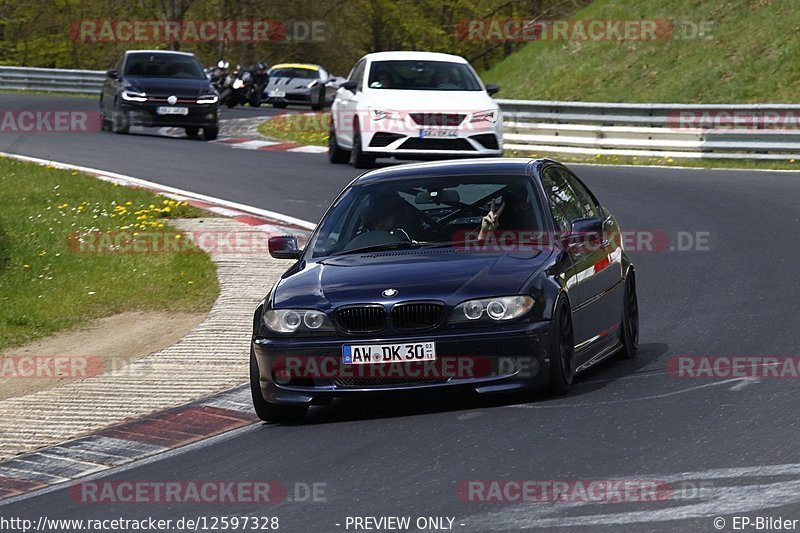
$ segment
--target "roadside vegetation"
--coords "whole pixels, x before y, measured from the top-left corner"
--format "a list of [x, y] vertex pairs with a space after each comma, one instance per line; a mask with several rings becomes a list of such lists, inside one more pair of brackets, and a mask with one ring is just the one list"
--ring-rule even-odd
[[501, 84], [500, 98], [547, 100], [688, 103], [798, 103], [797, 87], [800, 82], [800, 66], [796, 59], [800, 53], [800, 40], [793, 37], [800, 26], [800, 12], [796, 0], [677, 0], [645, 1], [597, 0], [569, 17], [574, 20], [617, 20], [648, 19], [663, 22], [664, 33], [658, 32], [660, 38], [644, 41], [543, 40], [530, 42], [483, 73], [484, 82]]
[[117, 186], [74, 171], [57, 169], [0, 157], [0, 349], [22, 345], [36, 339], [83, 324], [89, 320], [128, 311], [144, 310], [186, 312], [204, 312], [211, 308], [219, 292], [215, 266], [207, 254], [174, 252], [146, 253], [97, 253], [82, 251], [74, 245], [76, 236], [92, 231], [101, 232], [176, 232], [167, 219], [204, 216], [204, 212], [180, 202], [155, 195], [144, 190]]

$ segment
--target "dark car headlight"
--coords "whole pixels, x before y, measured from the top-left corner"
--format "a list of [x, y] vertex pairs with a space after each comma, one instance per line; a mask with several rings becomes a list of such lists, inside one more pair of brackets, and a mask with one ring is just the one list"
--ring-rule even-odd
[[535, 301], [531, 296], [523, 295], [511, 296], [470, 300], [461, 303], [456, 306], [451, 314], [449, 323], [482, 323], [503, 322], [515, 319], [523, 316], [532, 309]]
[[263, 320], [267, 328], [273, 333], [288, 334], [306, 334], [319, 332], [334, 331], [333, 324], [324, 312], [315, 310], [299, 309], [269, 309], [264, 314]]

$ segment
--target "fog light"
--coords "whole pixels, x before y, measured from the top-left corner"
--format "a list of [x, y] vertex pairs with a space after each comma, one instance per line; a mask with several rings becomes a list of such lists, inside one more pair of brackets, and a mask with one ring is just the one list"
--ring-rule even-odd
[[291, 380], [291, 375], [289, 371], [284, 369], [276, 370], [273, 374], [274, 379], [277, 384], [284, 385], [288, 384]]

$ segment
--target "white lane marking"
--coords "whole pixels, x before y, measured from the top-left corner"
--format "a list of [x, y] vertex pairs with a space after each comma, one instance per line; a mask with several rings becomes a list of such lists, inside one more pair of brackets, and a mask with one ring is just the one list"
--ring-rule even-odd
[[327, 147], [310, 145], [305, 145], [300, 147], [292, 148], [285, 151], [289, 152], [310, 153], [327, 153], [328, 149]]
[[99, 179], [112, 182], [118, 182], [125, 185], [129, 184], [184, 196], [191, 199], [202, 201], [241, 211], [245, 213], [276, 220], [288, 224], [311, 230], [315, 229], [316, 223], [271, 211], [189, 191], [121, 174], [94, 168], [76, 165], [0, 151], [0, 156], [2, 156], [43, 165], [49, 165], [59, 168], [97, 174]]
[[[470, 527], [482, 530], [515, 529], [550, 527], [589, 526], [657, 522], [733, 514], [740, 515], [750, 512], [800, 502], [800, 464], [791, 464], [722, 468], [660, 476], [634, 476], [625, 479], [650, 480], [663, 482], [708, 481], [704, 483], [688, 483], [675, 489], [672, 500], [680, 506], [664, 508], [665, 501], [637, 504], [640, 509], [615, 513], [588, 514], [593, 508], [607, 512], [613, 504], [602, 502], [555, 503], [551, 504], [531, 503], [503, 507], [497, 511], [473, 515], [464, 520]], [[712, 486], [711, 480], [739, 480], [750, 477], [761, 478], [762, 483], [739, 485]], [[773, 483], [763, 482], [763, 478], [773, 476], [794, 476], [795, 479], [777, 481]], [[573, 509], [581, 514], [570, 516], [566, 514]], [[641, 510], [641, 506], [653, 505], [653, 509]]]
[[273, 146], [282, 143], [271, 141], [267, 141], [253, 140], [251, 141], [247, 141], [236, 143], [228, 143], [228, 145], [234, 148], [241, 149], [257, 150], [264, 147]]
[[637, 402], [641, 401], [666, 398], [693, 391], [739, 381], [747, 378], [734, 378], [722, 381], [717, 381], [666, 393], [635, 398], [629, 398], [617, 400], [612, 400], [588, 402], [569, 404], [520, 404], [504, 406], [502, 408], [546, 409], [544, 408], [563, 408], [582, 407], [586, 406], [595, 407], [599, 405], [607, 405], [623, 403]]

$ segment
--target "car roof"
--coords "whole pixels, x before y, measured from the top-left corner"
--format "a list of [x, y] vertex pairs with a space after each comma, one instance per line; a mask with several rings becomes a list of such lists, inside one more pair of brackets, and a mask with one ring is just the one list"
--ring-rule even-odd
[[370, 171], [360, 176], [353, 181], [352, 185], [362, 185], [391, 180], [424, 177], [435, 177], [453, 175], [478, 175], [483, 174], [528, 175], [530, 167], [537, 163], [556, 162], [545, 159], [516, 158], [489, 158], [476, 160], [458, 160], [404, 164]]
[[297, 68], [313, 70], [319, 70], [321, 67], [315, 64], [295, 63], [283, 63], [277, 64], [272, 66], [271, 69], [282, 68]]
[[178, 55], [187, 56], [195, 56], [195, 54], [187, 52], [168, 50], [129, 50], [125, 52], [126, 55], [137, 54], [155, 53], [164, 54]]
[[377, 52], [368, 54], [364, 57], [371, 61], [406, 60], [417, 60], [438, 61], [460, 63], [468, 64], [467, 60], [460, 56], [450, 54], [434, 52], [414, 51], [387, 51], [385, 52]]

